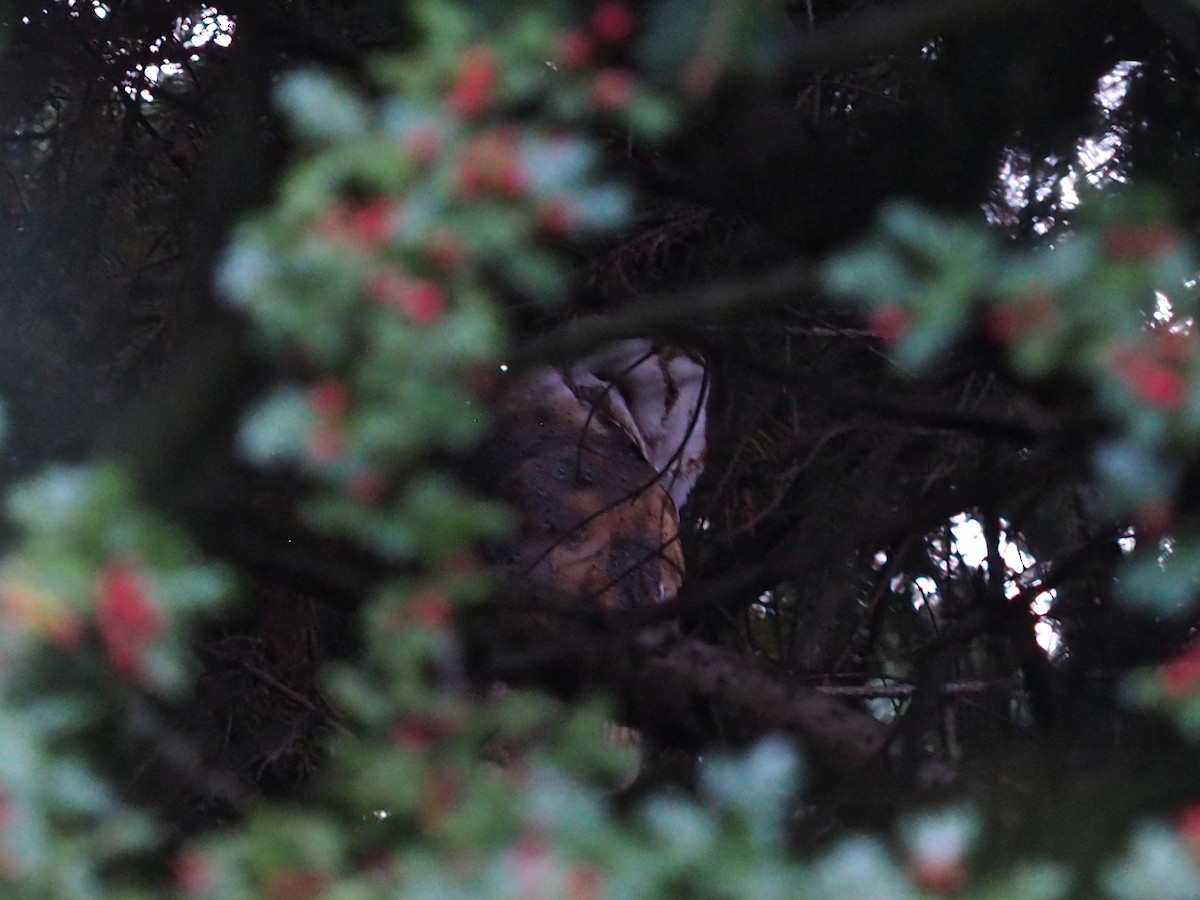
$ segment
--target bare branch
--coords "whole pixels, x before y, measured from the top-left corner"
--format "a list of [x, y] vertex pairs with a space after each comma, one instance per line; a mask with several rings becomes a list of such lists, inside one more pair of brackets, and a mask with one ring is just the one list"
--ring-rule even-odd
[[714, 324], [735, 315], [745, 315], [782, 305], [820, 289], [820, 277], [814, 266], [802, 263], [790, 263], [750, 279], [719, 282], [683, 291], [667, 298], [643, 295], [633, 298], [627, 307], [616, 313], [602, 317], [572, 321], [530, 341], [505, 360], [511, 366], [521, 366], [536, 362], [571, 359], [595, 347], [612, 340], [693, 329], [700, 324]]
[[619, 632], [612, 621], [584, 620], [509, 607], [475, 610], [466, 627], [468, 643], [480, 674], [514, 684], [535, 684], [566, 697], [600, 689], [617, 700], [622, 720], [667, 745], [698, 747], [715, 741], [740, 743], [770, 734], [784, 734], [798, 741], [818, 763], [844, 777], [861, 772], [881, 757], [889, 730], [870, 716], [758, 661], [684, 635], [668, 627], [635, 632]]

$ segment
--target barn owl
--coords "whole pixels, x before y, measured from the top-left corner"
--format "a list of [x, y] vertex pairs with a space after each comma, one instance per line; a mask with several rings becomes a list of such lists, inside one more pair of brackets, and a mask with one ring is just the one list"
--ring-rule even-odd
[[495, 411], [496, 436], [483, 459], [499, 495], [517, 509], [520, 523], [505, 550], [507, 567], [535, 582], [611, 610], [673, 599], [682, 582], [684, 563], [679, 538], [679, 512], [703, 469], [708, 383], [703, 360], [682, 348], [633, 338], [614, 343], [567, 367], [543, 365], [522, 373], [502, 389]]

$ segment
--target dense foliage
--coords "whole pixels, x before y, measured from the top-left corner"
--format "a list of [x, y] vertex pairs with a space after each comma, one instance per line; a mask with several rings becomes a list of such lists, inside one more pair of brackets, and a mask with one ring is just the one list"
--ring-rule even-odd
[[[0, 873], [5, 896], [377, 897], [1200, 897], [1200, 647], [1192, 647], [1200, 576], [1200, 366], [1195, 346], [1199, 24], [1191, 4], [723, 2], [478, 3], [11, 3], [3, 9], [3, 97], [5, 327], [0, 333], [7, 519], [0, 573]], [[539, 591], [489, 564], [488, 548], [513, 527], [513, 513], [488, 495], [473, 454], [489, 437], [488, 402], [507, 373], [645, 333], [702, 351], [713, 379], [707, 470], [684, 514], [687, 585], [666, 605], [609, 613]]]

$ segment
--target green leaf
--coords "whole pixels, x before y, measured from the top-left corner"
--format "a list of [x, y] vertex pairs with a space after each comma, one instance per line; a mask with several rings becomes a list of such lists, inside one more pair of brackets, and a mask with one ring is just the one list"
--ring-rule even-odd
[[582, 231], [599, 231], [615, 229], [627, 222], [633, 207], [633, 196], [626, 187], [614, 184], [605, 184], [579, 190], [573, 194], [570, 200], [570, 218], [572, 227]]
[[635, 135], [647, 141], [660, 141], [673, 132], [678, 126], [680, 116], [675, 105], [658, 95], [647, 91], [636, 91], [622, 110], [622, 115]]
[[704, 862], [717, 842], [717, 830], [709, 817], [692, 803], [673, 797], [655, 797], [648, 800], [642, 811], [642, 819], [656, 843], [670, 858], [671, 864], [682, 868]]
[[1121, 900], [1193, 900], [1200, 895], [1200, 872], [1194, 852], [1176, 835], [1159, 823], [1145, 823], [1135, 831], [1130, 848], [1122, 859], [1107, 868], [1103, 876], [1103, 883], [1109, 896]]
[[219, 294], [235, 306], [246, 307], [256, 298], [269, 295], [280, 276], [281, 271], [276, 253], [266, 239], [260, 228], [245, 226], [236, 231], [234, 238], [224, 251], [216, 269], [215, 282]]
[[751, 838], [763, 846], [776, 846], [781, 838], [783, 806], [797, 788], [800, 774], [799, 764], [790, 742], [781, 738], [765, 738], [741, 758], [717, 756], [705, 762], [701, 770], [700, 779], [705, 793], [718, 807], [730, 810], [748, 827]]
[[549, 254], [527, 251], [512, 255], [502, 263], [503, 277], [514, 290], [540, 302], [547, 302], [559, 299], [565, 294], [567, 279], [565, 267], [556, 257]]
[[313, 69], [302, 69], [286, 75], [276, 88], [275, 101], [302, 137], [317, 140], [349, 140], [364, 135], [370, 120], [370, 112], [358, 96], [345, 85], [325, 72]]
[[521, 152], [530, 190], [536, 195], [555, 195], [579, 185], [596, 163], [596, 151], [589, 143], [577, 137], [570, 136], [559, 138], [540, 137], [524, 142]]
[[51, 767], [44, 785], [48, 798], [62, 810], [75, 813], [98, 815], [106, 813], [114, 804], [115, 798], [107, 785], [93, 774], [74, 762], [63, 762]]
[[807, 897], [813, 900], [841, 900], [852, 897], [856, 900], [916, 900], [917, 894], [904, 875], [889, 858], [883, 846], [874, 838], [859, 836], [843, 840], [812, 865], [805, 881]]
[[305, 394], [299, 388], [287, 387], [278, 390], [253, 408], [244, 421], [239, 436], [239, 448], [251, 460], [264, 464], [283, 461], [294, 461], [300, 457], [306, 436], [316, 421], [315, 415]]
[[78, 527], [82, 522], [88, 506], [94, 495], [93, 472], [85, 467], [54, 466], [39, 475], [12, 488], [8, 493], [5, 504], [8, 515], [16, 524], [33, 533], [68, 530]]
[[875, 305], [884, 305], [905, 301], [918, 295], [924, 286], [915, 278], [908, 265], [890, 250], [875, 241], [858, 248], [833, 256], [826, 261], [823, 271], [827, 288], [833, 293]]
[[973, 900], [1057, 900], [1068, 895], [1073, 885], [1073, 879], [1069, 870], [1062, 865], [1046, 862], [1018, 863], [1011, 873], [989, 879], [977, 888], [973, 888], [970, 895]]
[[790, 26], [784, 17], [780, 5], [759, 0], [663, 0], [648, 7], [646, 27], [637, 47], [638, 66], [659, 82], [675, 84], [689, 63], [705, 61], [735, 72], [750, 72], [766, 78], [777, 72], [789, 45], [787, 38]]
[[1113, 440], [1097, 445], [1092, 456], [1094, 470], [1103, 492], [1106, 505], [1115, 512], [1127, 512], [1150, 502], [1171, 496], [1178, 479], [1177, 467], [1169, 462], [1164, 455], [1145, 443], [1131, 440]]
[[1156, 548], [1139, 548], [1118, 580], [1118, 588], [1121, 599], [1133, 607], [1153, 616], [1168, 618], [1178, 618], [1187, 614], [1194, 606], [1200, 587], [1200, 541], [1191, 536], [1179, 538], [1160, 550]]

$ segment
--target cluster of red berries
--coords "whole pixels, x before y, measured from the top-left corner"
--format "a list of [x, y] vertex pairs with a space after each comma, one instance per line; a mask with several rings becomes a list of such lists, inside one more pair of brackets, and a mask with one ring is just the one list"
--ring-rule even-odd
[[[310, 460], [319, 465], [334, 465], [344, 457], [347, 443], [345, 419], [352, 402], [351, 388], [342, 380], [330, 377], [317, 382], [308, 389], [308, 402], [316, 418], [306, 439], [306, 451]], [[371, 467], [362, 467], [351, 475], [345, 485], [351, 500], [362, 506], [376, 506], [387, 492], [387, 481], [381, 472]]]
[[391, 241], [399, 220], [399, 208], [392, 200], [380, 197], [356, 204], [340, 203], [324, 211], [318, 218], [315, 231], [324, 237], [349, 243], [365, 251], [373, 251], [383, 248]]
[[525, 897], [561, 896], [568, 900], [597, 900], [607, 892], [604, 871], [592, 863], [566, 860], [560, 858], [545, 835], [535, 827], [527, 825], [506, 855], [516, 894]]
[[636, 18], [627, 5], [617, 0], [610, 0], [597, 6], [592, 15], [589, 29], [573, 28], [562, 33], [557, 40], [556, 55], [559, 64], [568, 69], [581, 69], [591, 65], [600, 47], [620, 45], [629, 39], [636, 29]]
[[414, 278], [392, 266], [381, 266], [371, 277], [367, 286], [367, 294], [372, 301], [384, 307], [397, 310], [413, 323], [419, 325], [431, 324], [442, 318], [448, 305], [448, 299], [444, 290], [437, 282], [427, 279]]
[[486, 132], [468, 142], [459, 159], [455, 182], [457, 192], [464, 200], [471, 201], [488, 192], [510, 199], [521, 196], [526, 191], [528, 182], [519, 146], [519, 135], [513, 127], [503, 127]]
[[[572, 28], [559, 35], [553, 52], [558, 64], [568, 70], [580, 70], [592, 65], [602, 49], [620, 46], [632, 36], [637, 26], [636, 17], [626, 4], [617, 0], [607, 0], [594, 9], [588, 28]], [[490, 108], [496, 100], [499, 77], [499, 68], [495, 53], [486, 43], [479, 43], [470, 47], [463, 53], [446, 96], [446, 105], [452, 113], [466, 119], [476, 118]], [[598, 108], [612, 110], [624, 105], [632, 93], [633, 79], [627, 70], [617, 68], [604, 68], [593, 77], [592, 98]]]
[[[554, 51], [557, 63], [566, 70], [582, 70], [592, 65], [604, 49], [620, 46], [632, 36], [637, 26], [636, 17], [626, 4], [612, 0], [599, 5], [594, 11], [588, 29], [572, 28], [559, 35]], [[635, 84], [631, 75], [625, 68], [608, 67], [602, 69], [593, 76], [591, 87], [592, 100], [601, 110], [615, 110], [623, 106], [631, 96]]]

